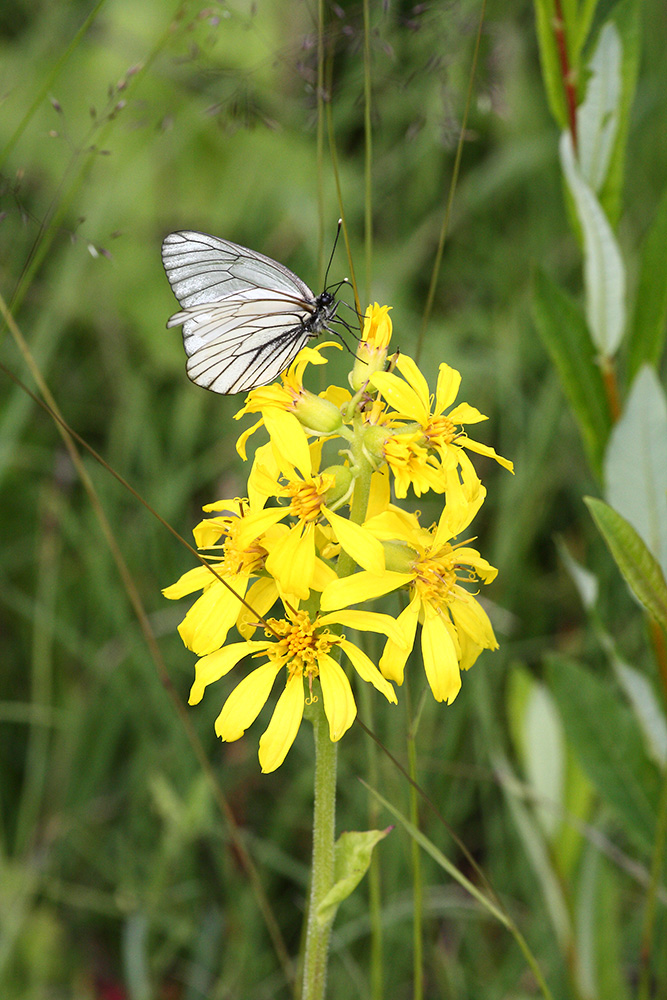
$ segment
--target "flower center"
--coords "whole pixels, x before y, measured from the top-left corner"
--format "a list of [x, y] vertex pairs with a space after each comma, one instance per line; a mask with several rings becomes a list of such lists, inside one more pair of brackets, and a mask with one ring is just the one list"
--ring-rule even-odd
[[455, 424], [448, 417], [441, 415], [436, 415], [431, 417], [423, 431], [424, 437], [430, 446], [436, 448], [441, 448], [451, 443], [457, 435]]
[[224, 554], [222, 558], [222, 564], [225, 575], [235, 575], [239, 574], [256, 575], [263, 570], [267, 554], [267, 552], [257, 539], [244, 548], [239, 546], [236, 539], [237, 530], [241, 525], [240, 520], [236, 519], [230, 526], [223, 547]]
[[319, 516], [321, 509], [326, 503], [325, 493], [335, 485], [335, 477], [327, 474], [319, 474], [308, 480], [296, 480], [287, 482], [284, 493], [291, 498], [290, 513], [306, 522], [315, 521]]
[[[415, 586], [422, 600], [437, 605], [449, 604], [454, 596], [453, 589], [457, 581], [456, 572], [450, 560], [426, 558], [414, 562], [413, 569], [416, 575]], [[450, 557], [452, 553], [451, 547], [447, 546]]]
[[330, 652], [331, 648], [339, 641], [339, 637], [324, 629], [318, 628], [317, 622], [312, 622], [307, 612], [299, 611], [294, 614], [294, 621], [269, 619], [267, 623], [271, 628], [264, 631], [268, 638], [281, 637], [265, 654], [276, 663], [285, 664], [291, 676], [297, 672], [311, 680], [319, 675], [319, 657]]

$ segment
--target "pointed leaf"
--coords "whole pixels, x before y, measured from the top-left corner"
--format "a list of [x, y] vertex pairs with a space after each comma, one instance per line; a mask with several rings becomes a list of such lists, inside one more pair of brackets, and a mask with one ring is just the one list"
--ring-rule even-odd
[[663, 572], [667, 577], [667, 401], [661, 385], [653, 369], [646, 365], [640, 372], [633, 384], [622, 416], [612, 431], [604, 460], [604, 474], [607, 502], [633, 526], [662, 567]]
[[561, 162], [568, 188], [572, 196], [582, 231], [584, 248], [584, 281], [586, 300], [586, 315], [592, 339], [601, 356], [609, 358], [613, 357], [621, 341], [625, 327], [625, 270], [616, 238], [595, 194], [583, 177], [576, 161], [569, 132], [562, 132], [560, 150]]
[[620, 101], [622, 48], [618, 31], [613, 22], [607, 22], [600, 32], [595, 50], [588, 66], [590, 74], [586, 91], [586, 96], [577, 113], [578, 157], [582, 175], [593, 191], [598, 195], [606, 178], [618, 128], [618, 105]]
[[339, 904], [349, 896], [359, 883], [369, 868], [373, 850], [379, 841], [387, 836], [391, 828], [383, 830], [354, 831], [341, 834], [335, 846], [335, 882], [320, 904], [317, 911], [317, 919], [321, 926], [333, 921]]
[[615, 561], [628, 585], [649, 614], [659, 622], [663, 629], [667, 629], [667, 584], [660, 565], [649, 551], [641, 538], [632, 526], [616, 511], [601, 500], [586, 496], [584, 499]]

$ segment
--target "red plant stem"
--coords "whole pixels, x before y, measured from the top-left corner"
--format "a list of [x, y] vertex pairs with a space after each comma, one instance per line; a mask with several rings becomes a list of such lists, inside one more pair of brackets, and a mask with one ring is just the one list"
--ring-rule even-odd
[[574, 83], [574, 72], [570, 65], [564, 28], [564, 22], [561, 4], [561, 0], [554, 0], [555, 15], [553, 25], [560, 60], [563, 85], [567, 104], [570, 129], [574, 151], [577, 152], [577, 144], [576, 89]]
[[616, 370], [614, 362], [611, 358], [603, 357], [601, 360], [601, 367], [606, 397], [611, 417], [613, 423], [617, 422], [621, 414], [621, 408], [618, 391], [618, 384], [616, 376]]

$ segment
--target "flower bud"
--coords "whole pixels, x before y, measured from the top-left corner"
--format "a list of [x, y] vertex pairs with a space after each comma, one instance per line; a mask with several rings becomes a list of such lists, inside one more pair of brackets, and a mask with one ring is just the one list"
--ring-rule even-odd
[[392, 322], [388, 314], [390, 307], [385, 306], [381, 307], [376, 303], [366, 309], [362, 339], [356, 352], [356, 361], [352, 372], [349, 377], [350, 384], [354, 392], [359, 391], [368, 380], [374, 372], [384, 369], [388, 347], [392, 331]]
[[325, 496], [326, 504], [328, 508], [335, 510], [349, 500], [352, 492], [353, 482], [353, 478], [350, 470], [347, 466], [339, 465], [334, 465], [328, 467], [322, 471], [322, 475], [334, 476], [335, 481], [334, 485], [326, 491]]
[[307, 432], [317, 435], [326, 435], [334, 433], [342, 424], [342, 418], [340, 410], [330, 401], [302, 390], [294, 406], [294, 413], [301, 424]]

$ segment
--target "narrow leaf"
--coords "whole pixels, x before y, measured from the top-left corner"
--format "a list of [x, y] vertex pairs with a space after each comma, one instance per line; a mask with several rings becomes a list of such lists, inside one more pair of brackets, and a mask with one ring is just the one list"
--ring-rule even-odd
[[556, 18], [555, 6], [553, 0], [535, 0], [536, 27], [543, 81], [550, 109], [556, 121], [561, 128], [567, 128], [568, 122], [567, 105], [562, 80], [560, 60], [554, 26]]
[[592, 339], [601, 356], [608, 358], [613, 357], [621, 341], [625, 327], [625, 270], [616, 238], [595, 194], [584, 179], [576, 162], [570, 132], [562, 132], [560, 146], [560, 155], [565, 178], [574, 202], [577, 215], [582, 230], [584, 249], [584, 281], [586, 300], [586, 314]]
[[616, 111], [617, 123], [616, 135], [605, 182], [599, 194], [599, 199], [604, 211], [612, 226], [616, 225], [620, 214], [627, 147], [630, 114], [636, 88], [641, 46], [641, 23], [640, 0], [622, 0], [613, 9], [608, 24], [612, 24], [618, 33], [622, 49], [621, 68], [621, 92]]
[[577, 305], [543, 272], [538, 270], [535, 277], [533, 303], [533, 313], [535, 324], [557, 370], [569, 402], [579, 426], [590, 462], [597, 475], [600, 471], [603, 452], [611, 425], [602, 376], [584, 317]]
[[667, 400], [653, 368], [645, 366], [633, 383], [622, 417], [612, 430], [604, 461], [604, 474], [607, 502], [633, 526], [661, 565], [663, 572], [667, 577]]
[[629, 587], [651, 616], [656, 619], [663, 628], [667, 630], [667, 585], [662, 569], [634, 528], [616, 511], [601, 500], [586, 496], [584, 499], [612, 555]]
[[577, 111], [578, 143], [578, 157], [582, 176], [597, 195], [600, 191], [606, 178], [618, 127], [618, 107], [621, 90], [621, 72], [622, 50], [618, 31], [612, 22], [607, 22], [600, 32], [595, 50], [587, 68], [590, 73], [584, 101]]
[[628, 377], [633, 377], [645, 362], [656, 366], [662, 356], [667, 332], [667, 252], [667, 188], [663, 195], [642, 249], [639, 276], [634, 313], [630, 332], [628, 350]]

